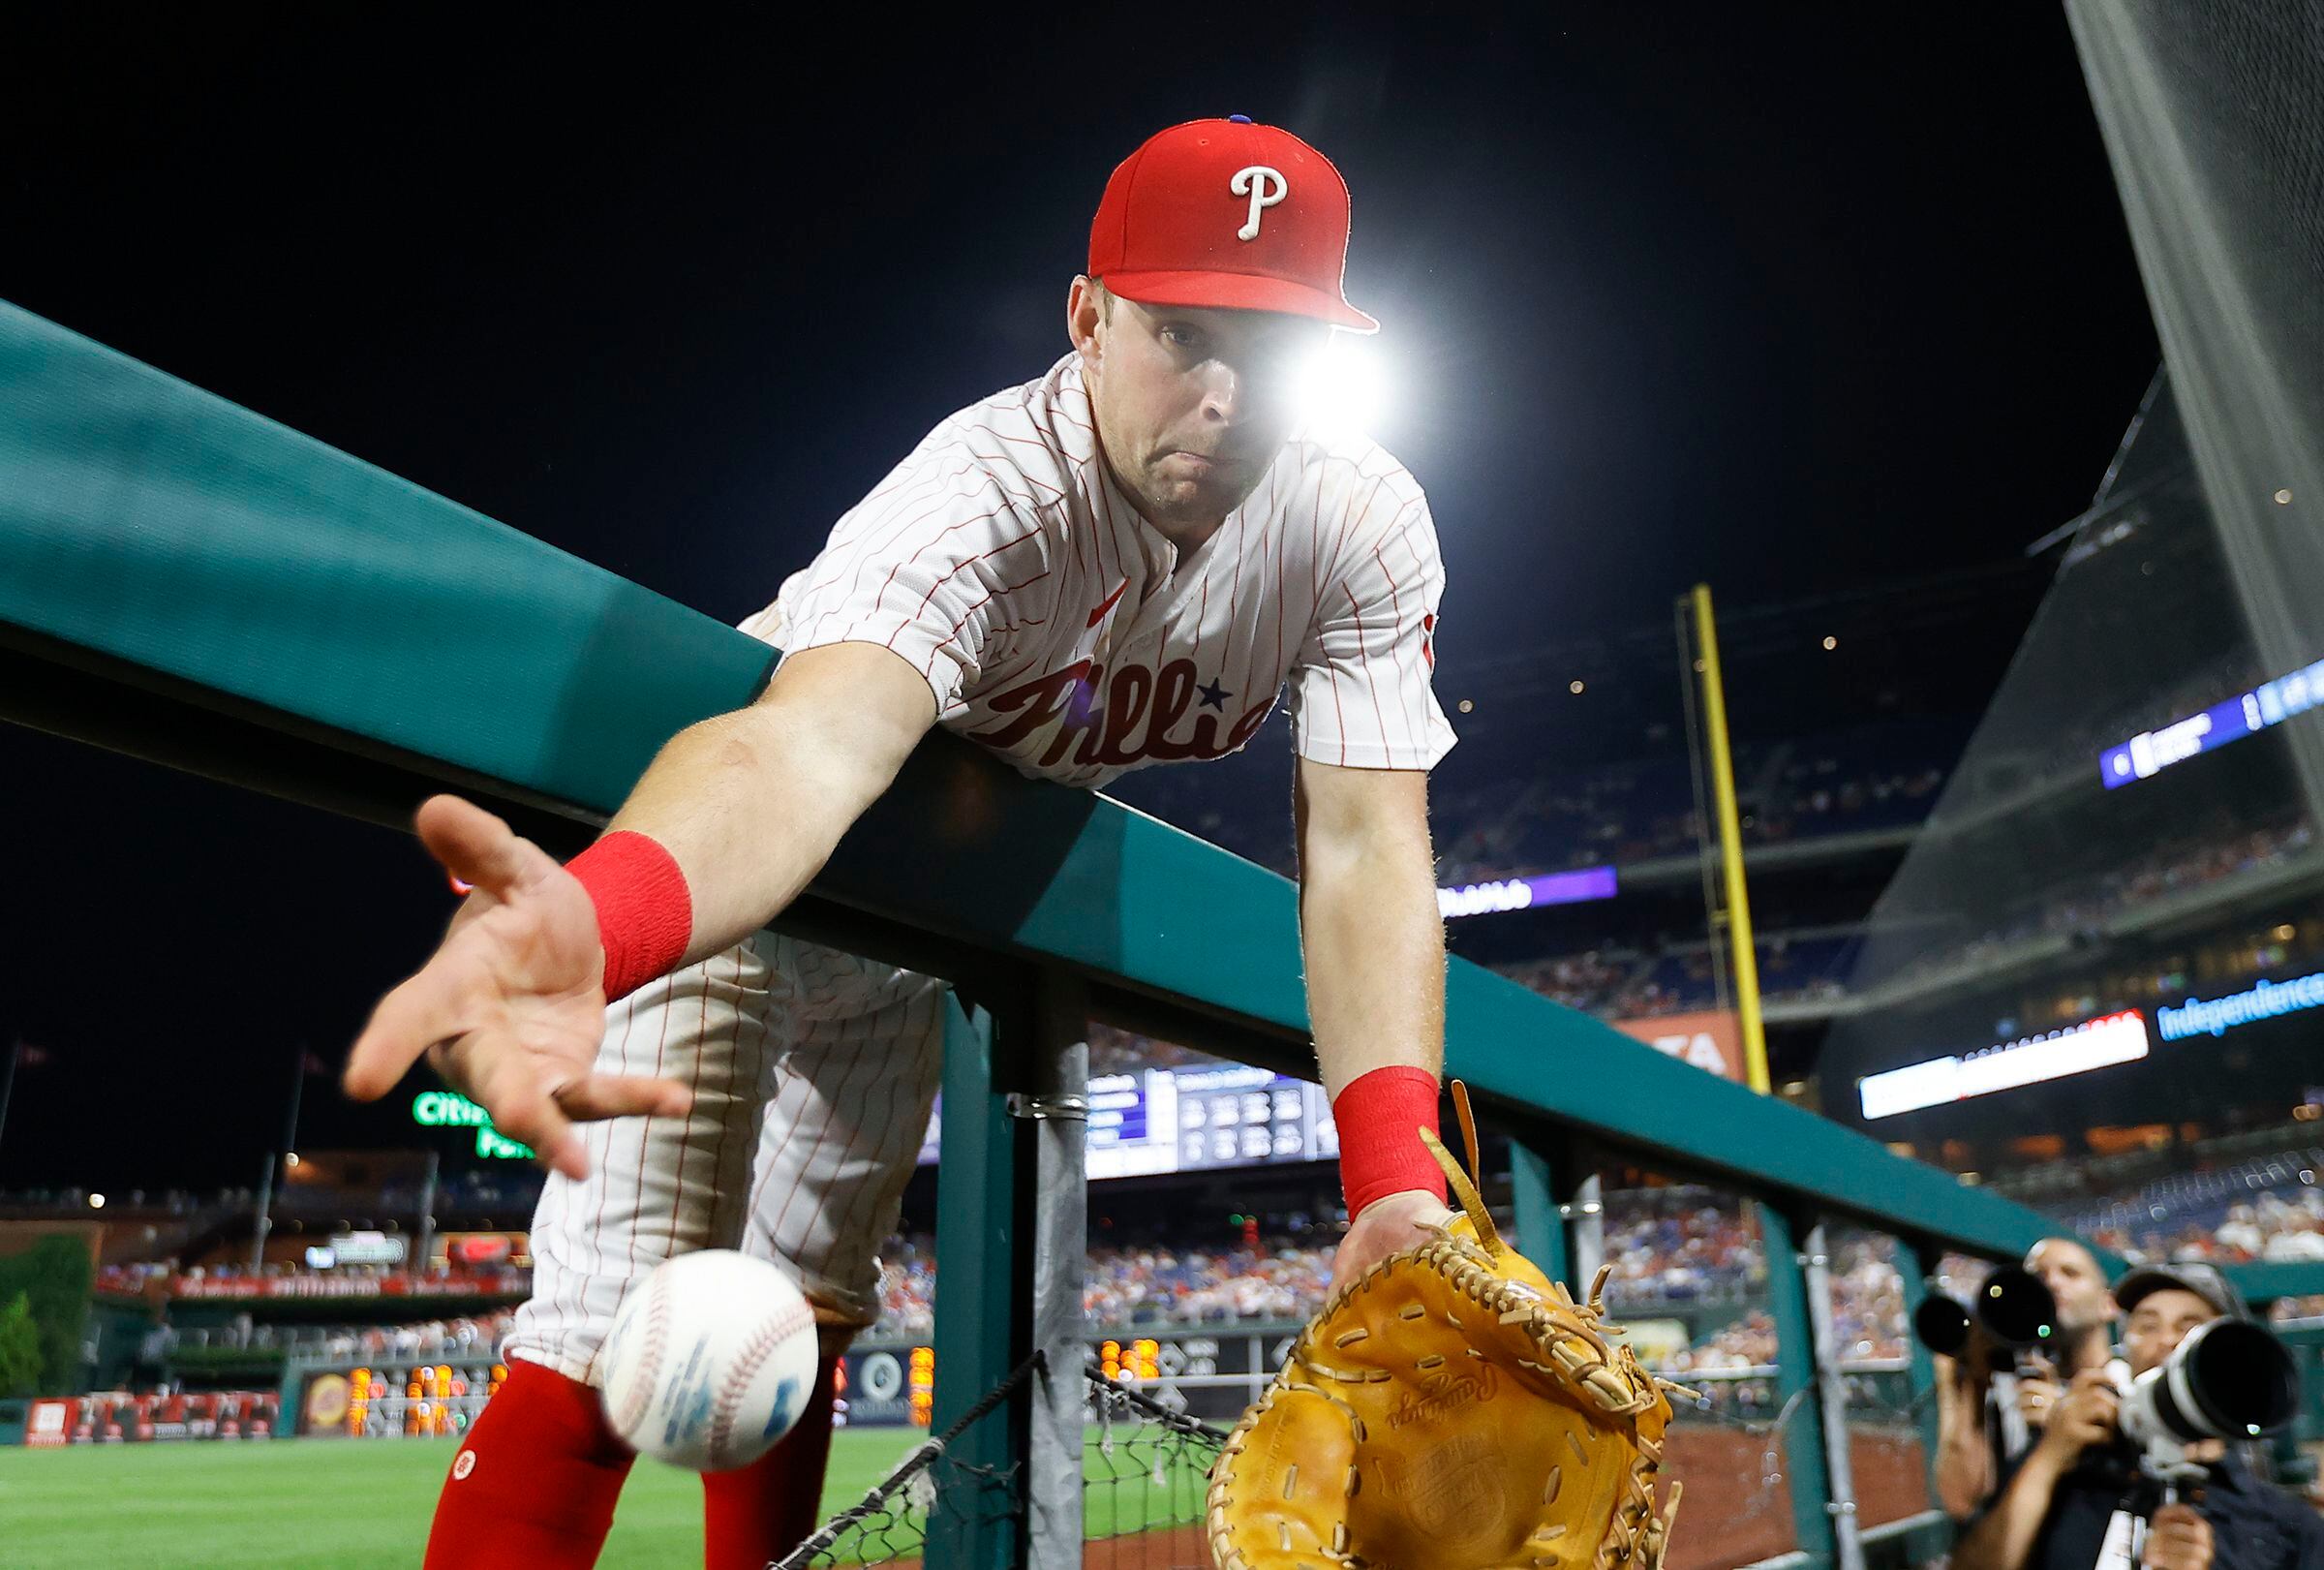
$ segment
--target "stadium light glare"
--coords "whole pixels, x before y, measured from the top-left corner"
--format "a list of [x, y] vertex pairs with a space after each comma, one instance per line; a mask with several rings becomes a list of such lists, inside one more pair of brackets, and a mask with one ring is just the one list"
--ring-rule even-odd
[[1577, 695], [1582, 693], [1585, 690], [1585, 684], [1582, 680], [1576, 679], [1570, 682], [1569, 692]]
[[88, 1206], [94, 1210], [100, 1210], [104, 1208], [107, 1202], [106, 1195], [100, 1192], [93, 1192], [88, 1197]]
[[1821, 645], [1824, 650], [1829, 651], [1835, 650], [1837, 646], [1836, 636], [1827, 635], [1821, 639]]
[[1294, 395], [1301, 427], [1319, 434], [1369, 435], [1386, 416], [1390, 401], [1389, 377], [1378, 351], [1368, 339], [1336, 332], [1295, 373]]

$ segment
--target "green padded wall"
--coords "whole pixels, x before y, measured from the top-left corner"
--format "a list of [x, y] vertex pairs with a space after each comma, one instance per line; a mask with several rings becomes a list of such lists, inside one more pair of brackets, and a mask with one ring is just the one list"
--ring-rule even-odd
[[[749, 700], [772, 658], [755, 640], [380, 470], [17, 309], [0, 305], [0, 640], [34, 659], [100, 656], [105, 668], [225, 695], [275, 724], [351, 747], [385, 747], [589, 816], [610, 813], [664, 739], [689, 723]], [[1069, 965], [1206, 1019], [1259, 1030], [1252, 1052], [1295, 1062], [1306, 1030], [1293, 887], [1282, 878], [1108, 800], [1024, 780], [952, 738], [937, 736], [841, 847], [813, 891], [841, 908], [1003, 956]], [[1896, 1230], [1986, 1251], [2017, 1252], [2044, 1230], [2036, 1214], [1891, 1155], [1875, 1141], [1703, 1073], [1466, 963], [1454, 962], [1449, 987], [1449, 1062], [1505, 1121], [1538, 1143], [1577, 1127], [1663, 1162], [1793, 1193]]]

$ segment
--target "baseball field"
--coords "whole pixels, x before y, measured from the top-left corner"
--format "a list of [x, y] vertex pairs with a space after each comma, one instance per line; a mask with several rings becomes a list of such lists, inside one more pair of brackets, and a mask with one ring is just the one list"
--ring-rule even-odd
[[[453, 1440], [382, 1441], [282, 1440], [261, 1444], [195, 1443], [0, 1451], [0, 1570], [243, 1570], [247, 1567], [413, 1570], [419, 1564], [434, 1500], [454, 1450]], [[642, 1462], [631, 1475], [602, 1562], [606, 1567], [683, 1567], [701, 1563], [700, 1486], [692, 1474]], [[924, 1435], [920, 1431], [865, 1429], [837, 1432], [823, 1509], [826, 1517], [859, 1500]], [[1199, 1502], [1202, 1481], [1190, 1473], [1166, 1490], [1136, 1486], [1089, 1491], [1092, 1531], [1134, 1531], [1150, 1515], [1166, 1520], [1167, 1497]], [[1092, 1474], [1107, 1465], [1092, 1454]]]

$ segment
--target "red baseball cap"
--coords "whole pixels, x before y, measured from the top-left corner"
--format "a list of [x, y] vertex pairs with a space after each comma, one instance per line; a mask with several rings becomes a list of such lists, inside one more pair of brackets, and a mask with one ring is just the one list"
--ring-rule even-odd
[[1343, 278], [1350, 225], [1350, 201], [1345, 181], [1328, 159], [1292, 133], [1238, 116], [1188, 122], [1157, 133], [1115, 169], [1092, 225], [1087, 273], [1125, 298], [1147, 304], [1242, 309], [1300, 315], [1364, 334], [1378, 330], [1378, 322], [1345, 302]]

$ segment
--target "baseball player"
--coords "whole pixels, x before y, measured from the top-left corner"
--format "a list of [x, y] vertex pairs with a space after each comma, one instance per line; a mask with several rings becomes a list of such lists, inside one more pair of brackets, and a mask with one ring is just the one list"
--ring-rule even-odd
[[[667, 1256], [706, 1247], [739, 1247], [791, 1273], [825, 1324], [824, 1390], [839, 1350], [877, 1314], [875, 1247], [891, 1233], [939, 1078], [942, 999], [938, 981], [765, 932], [933, 723], [971, 739], [1029, 775], [1090, 788], [1146, 764], [1237, 752], [1281, 699], [1294, 721], [1302, 939], [1312, 1029], [1338, 1126], [1351, 1225], [1335, 1263], [1342, 1280], [1447, 1220], [1444, 1178], [1412, 1132], [1436, 1124], [1445, 964], [1425, 816], [1425, 774], [1453, 742], [1430, 686], [1442, 568], [1426, 500], [1398, 461], [1368, 441], [1297, 430], [1291, 385], [1332, 331], [1377, 329], [1341, 292], [1350, 200], [1333, 165], [1291, 133], [1235, 116], [1162, 131], [1113, 172], [1065, 306], [1071, 352], [1042, 375], [947, 417], [834, 529], [824, 549], [745, 629], [784, 651], [763, 696], [672, 738], [596, 844], [564, 868], [473, 804], [437, 796], [417, 816], [420, 838], [471, 893], [428, 964], [381, 1001], [346, 1069], [352, 1094], [383, 1095], [421, 1054], [551, 1167], [533, 1231], [535, 1284], [504, 1347], [511, 1374], [454, 1459], [430, 1537], [429, 1566], [593, 1564], [632, 1457], [607, 1431], [593, 1385], [599, 1345], [626, 1289]], [[761, 1567], [812, 1529], [830, 1434], [827, 1399], [760, 1462], [705, 1478], [708, 1565]]]

